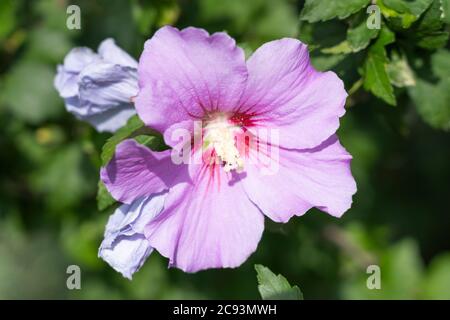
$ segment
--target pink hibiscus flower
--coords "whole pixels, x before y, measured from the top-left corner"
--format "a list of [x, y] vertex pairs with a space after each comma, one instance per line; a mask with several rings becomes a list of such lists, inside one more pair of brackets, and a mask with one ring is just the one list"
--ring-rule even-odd
[[[286, 38], [263, 44], [246, 62], [243, 50], [225, 33], [208, 34], [205, 30], [190, 27], [182, 30], [167, 26], [162, 28], [146, 43], [138, 65], [139, 93], [135, 102], [138, 115], [146, 125], [163, 133], [165, 141], [172, 149], [157, 153], [132, 140], [127, 140], [118, 145], [114, 158], [101, 171], [101, 178], [114, 198], [129, 206], [139, 199], [160, 197], [158, 211], [151, 208], [152, 214], [142, 214], [146, 209], [140, 205], [139, 210], [146, 220], [138, 222], [139, 245], [146, 244], [145, 254], [121, 256], [121, 265], [132, 263], [134, 273], [153, 249], [170, 259], [170, 264], [187, 272], [195, 272], [202, 269], [239, 266], [255, 251], [264, 229], [264, 215], [276, 222], [287, 222], [292, 216], [301, 216], [313, 206], [338, 218], [350, 208], [356, 187], [350, 168], [351, 156], [340, 144], [335, 133], [339, 126], [339, 119], [345, 112], [344, 106], [347, 95], [342, 82], [333, 72], [318, 72], [311, 65], [306, 45], [295, 39]], [[189, 141], [179, 139], [179, 132], [189, 132]], [[133, 237], [127, 237], [127, 243], [133, 243]], [[122, 252], [127, 252], [126, 246], [120, 245]], [[185, 161], [175, 161], [180, 155]], [[113, 247], [109, 246], [109, 254], [113, 253]], [[130, 235], [130, 223], [126, 229]]]

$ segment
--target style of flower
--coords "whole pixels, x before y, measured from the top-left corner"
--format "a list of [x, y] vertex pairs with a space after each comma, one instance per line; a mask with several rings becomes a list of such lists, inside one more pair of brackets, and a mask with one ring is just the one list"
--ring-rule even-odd
[[[191, 273], [210, 268], [236, 267], [242, 264], [256, 249], [264, 228], [264, 215], [276, 222], [286, 223], [292, 216], [301, 216], [313, 206], [338, 218], [350, 208], [356, 187], [350, 168], [351, 156], [340, 144], [336, 135], [340, 118], [345, 112], [344, 107], [347, 95], [342, 82], [333, 72], [317, 72], [310, 63], [307, 46], [295, 39], [286, 38], [263, 44], [246, 62], [243, 50], [225, 33], [208, 34], [205, 30], [190, 27], [182, 30], [167, 26], [158, 31], [147, 41], [138, 65], [139, 91], [135, 101], [137, 113], [146, 125], [163, 133], [165, 143], [173, 148], [162, 152], [155, 152], [131, 139], [120, 143], [111, 162], [101, 169], [101, 179], [113, 197], [124, 204], [112, 217], [106, 229], [106, 237], [99, 256], [109, 255], [106, 259], [114, 268], [128, 277], [141, 266], [153, 248], [170, 260], [170, 265]], [[184, 151], [188, 150], [190, 160], [196, 158], [202, 161], [173, 161]], [[176, 132], [189, 132], [192, 140], [179, 142]], [[129, 205], [136, 208], [124, 214]]]
[[64, 64], [58, 66], [54, 84], [60, 95], [65, 101], [66, 109], [80, 119], [90, 123], [99, 131], [113, 132], [124, 125], [129, 118], [136, 113], [131, 99], [138, 93], [137, 72], [137, 62], [123, 50], [116, 45], [113, 39], [105, 39], [98, 48], [98, 54], [85, 47], [73, 48], [64, 59]]

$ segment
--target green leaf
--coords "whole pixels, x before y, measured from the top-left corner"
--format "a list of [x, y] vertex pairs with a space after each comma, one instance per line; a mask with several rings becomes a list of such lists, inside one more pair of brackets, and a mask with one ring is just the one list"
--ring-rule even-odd
[[440, 0], [441, 4], [442, 4], [443, 14], [442, 20], [447, 24], [450, 24], [450, 0]]
[[363, 68], [364, 88], [372, 92], [376, 96], [382, 99], [390, 105], [396, 105], [396, 100], [393, 89], [387, 71], [387, 66], [389, 62], [386, 53], [385, 46], [393, 42], [394, 42], [395, 36], [390, 30], [383, 26], [378, 39], [369, 49]]
[[102, 166], [104, 166], [110, 161], [114, 154], [116, 146], [122, 141], [127, 138], [130, 138], [135, 132], [144, 127], [144, 124], [137, 115], [135, 115], [129, 119], [126, 125], [118, 130], [113, 136], [109, 138], [105, 144], [102, 149], [101, 158], [102, 162]]
[[378, 48], [380, 49], [385, 47], [385, 46], [390, 44], [394, 42], [395, 40], [395, 35], [389, 28], [385, 27], [383, 27], [380, 32], [380, 35], [376, 42], [375, 42], [373, 46], [374, 48]]
[[428, 269], [428, 273], [425, 280], [424, 287], [424, 299], [443, 299], [447, 300], [450, 299], [450, 253], [446, 253], [438, 256], [432, 260]]
[[164, 142], [162, 135], [158, 134], [154, 134], [156, 135], [139, 135], [134, 137], [135, 140], [139, 143], [149, 148], [154, 151], [161, 151], [165, 150], [169, 148]]
[[444, 29], [444, 14], [443, 7], [440, 0], [435, 0], [418, 22], [414, 29], [415, 36], [413, 41], [417, 42], [418, 46], [423, 48], [432, 50], [443, 47], [445, 46], [447, 42], [449, 37], [449, 33]]
[[399, 242], [378, 247], [373, 236], [374, 235], [362, 234], [371, 242], [370, 246], [376, 246], [369, 250], [374, 256], [374, 262], [368, 262], [366, 266], [374, 264], [380, 267], [381, 275], [381, 288], [378, 290], [372, 290], [367, 287], [367, 283], [369, 275], [358, 268], [354, 276], [349, 278], [341, 284], [343, 287], [343, 299], [367, 299], [371, 300], [376, 299], [418, 299], [424, 274], [424, 268], [417, 243], [411, 239], [405, 239]]
[[444, 79], [450, 77], [450, 52], [449, 50], [441, 49], [436, 52], [431, 58], [432, 69], [434, 74], [435, 75], [441, 79]]
[[301, 22], [300, 26], [299, 35], [299, 39], [303, 42], [309, 45], [309, 49], [313, 50], [318, 47], [323, 48], [332, 47], [337, 45], [346, 40], [346, 35], [347, 25], [343, 21], [337, 20], [333, 20], [320, 23], [310, 23], [305, 21]]
[[416, 297], [423, 275], [423, 265], [417, 243], [413, 240], [405, 239], [391, 247], [386, 255], [382, 259], [382, 290], [385, 291], [386, 298], [391, 299], [411, 299]]
[[429, 7], [433, 0], [383, 0], [376, 3], [380, 6], [383, 15], [387, 18], [400, 20], [403, 28], [409, 28], [425, 11]]
[[393, 85], [397, 87], [406, 87], [415, 85], [415, 78], [412, 70], [407, 60], [406, 56], [402, 55], [395, 51], [391, 54], [391, 59], [387, 66], [387, 72], [390, 80]]
[[0, 94], [0, 98], [9, 110], [17, 117], [25, 121], [33, 124], [37, 124], [46, 120], [54, 118], [64, 111], [62, 101], [58, 96], [56, 91], [53, 87], [53, 82], [55, 74], [54, 69], [44, 64], [26, 60], [16, 65], [6, 77], [4, 85]]
[[418, 22], [416, 28], [416, 32], [422, 33], [426, 33], [436, 31], [442, 28], [443, 24], [442, 18], [444, 14], [443, 9], [441, 5], [440, 0], [434, 0], [431, 5], [425, 13]]
[[427, 122], [432, 127], [448, 131], [450, 130], [450, 78], [447, 78], [436, 84], [434, 84], [418, 79], [415, 87], [409, 88], [409, 93], [415, 105], [418, 112], [425, 122]]
[[329, 20], [338, 17], [339, 19], [343, 19], [360, 10], [369, 4], [371, 0], [353, 0], [341, 1], [319, 0], [307, 0], [300, 16], [301, 20], [305, 20], [310, 22], [310, 23]]
[[441, 48], [445, 46], [449, 38], [449, 33], [445, 31], [439, 31], [427, 35], [423, 37], [417, 42], [418, 46], [419, 46], [426, 49], [432, 50]]
[[98, 183], [97, 195], [96, 197], [98, 210], [102, 211], [104, 210], [115, 203], [116, 203], [116, 201], [110, 194], [101, 180], [99, 180]]
[[322, 71], [326, 71], [329, 70], [335, 66], [343, 60], [347, 56], [343, 55], [319, 55], [317, 56], [311, 56], [311, 62], [316, 70]]
[[448, 131], [450, 130], [450, 58], [450, 51], [443, 49], [436, 52], [431, 58], [431, 68], [433, 71], [435, 77], [439, 79], [435, 84], [422, 79], [418, 79], [416, 86], [409, 88], [408, 92], [412, 99], [420, 116], [432, 127]]
[[366, 48], [369, 44], [371, 40], [377, 37], [379, 33], [379, 29], [369, 29], [367, 26], [366, 21], [364, 18], [359, 24], [348, 29], [347, 34], [347, 38], [349, 45], [353, 52], [357, 52], [361, 50]]
[[321, 50], [322, 53], [329, 54], [339, 55], [351, 53], [352, 52], [352, 48], [350, 46], [348, 41], [343, 41], [337, 45], [330, 48], [325, 48]]
[[10, 32], [14, 29], [16, 22], [16, 13], [15, 13], [17, 1], [13, 0], [3, 0], [1, 1], [0, 2], [0, 41], [7, 37]]
[[255, 269], [257, 273], [258, 284], [258, 289], [260, 293], [263, 300], [303, 300], [303, 295], [298, 286], [291, 286], [285, 277], [281, 275], [276, 275], [268, 268], [264, 266], [260, 265], [255, 265]]
[[391, 8], [400, 13], [409, 13], [415, 16], [415, 17], [419, 17], [430, 5], [433, 1], [434, 0], [383, 0], [383, 3], [387, 6]]

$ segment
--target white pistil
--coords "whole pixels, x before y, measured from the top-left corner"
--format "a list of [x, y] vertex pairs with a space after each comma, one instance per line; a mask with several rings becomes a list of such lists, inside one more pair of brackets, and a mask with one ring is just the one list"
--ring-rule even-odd
[[215, 120], [208, 122], [204, 129], [205, 129], [204, 142], [205, 142], [204, 146], [214, 148], [216, 154], [224, 164], [224, 170], [227, 172], [234, 170], [240, 171], [244, 167], [244, 162], [240, 155], [235, 143], [235, 133], [241, 129], [237, 126], [231, 124], [225, 116], [218, 116]]

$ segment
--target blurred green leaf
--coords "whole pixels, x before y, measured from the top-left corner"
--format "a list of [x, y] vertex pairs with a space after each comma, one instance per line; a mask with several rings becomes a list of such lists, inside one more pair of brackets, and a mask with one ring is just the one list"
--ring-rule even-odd
[[342, 54], [340, 55], [336, 55], [330, 54], [332, 55], [315, 55], [311, 57], [311, 62], [316, 69], [320, 71], [325, 71], [329, 70], [335, 66], [344, 59], [345, 59], [346, 56]]
[[174, 24], [177, 20], [181, 11], [177, 2], [173, 0], [141, 1], [137, 0], [133, 0], [131, 5], [132, 9], [132, 14], [135, 21], [140, 32], [144, 35], [148, 35], [151, 31], [154, 26], [160, 27], [166, 25], [170, 25]]
[[34, 2], [32, 8], [39, 18], [39, 25], [42, 27], [74, 36], [82, 31], [76, 29], [72, 30], [66, 27], [67, 11], [66, 13], [67, 8], [70, 4], [70, 1], [66, 0], [42, 0]]
[[37, 130], [35, 133], [33, 130], [27, 130], [23, 129], [15, 136], [13, 141], [19, 150], [22, 155], [27, 161], [30, 165], [41, 165], [47, 162], [49, 158], [53, 155], [55, 150], [52, 146], [43, 144], [39, 142], [38, 134]]
[[67, 294], [67, 289], [65, 286], [65, 269], [67, 265], [65, 259], [64, 255], [56, 240], [50, 233], [41, 231], [37, 232], [25, 232], [16, 226], [11, 225], [10, 221], [2, 219], [0, 223], [0, 269], [0, 300], [13, 299], [64, 299]]
[[436, 76], [441, 79], [445, 79], [450, 77], [450, 51], [446, 49], [441, 49], [432, 55], [432, 70], [435, 76]]
[[[61, 63], [64, 57], [70, 50], [73, 45], [66, 34], [57, 30], [41, 27], [42, 28], [37, 28], [30, 33], [29, 38], [29, 45], [27, 53], [27, 58], [37, 60], [53, 63]], [[52, 47], [52, 51], [48, 49]]]
[[378, 40], [369, 48], [365, 63], [364, 64], [364, 71], [363, 75], [364, 79], [364, 88], [372, 92], [376, 96], [382, 99], [390, 105], [396, 105], [396, 100], [392, 86], [387, 73], [387, 66], [389, 62], [386, 53], [385, 46], [395, 41], [395, 34], [385, 27], [383, 27], [380, 33]]
[[255, 265], [255, 269], [257, 273], [258, 284], [258, 289], [260, 293], [263, 300], [303, 300], [303, 295], [298, 286], [291, 286], [286, 278], [281, 275], [276, 275], [268, 268], [264, 266], [260, 265]]
[[436, 84], [430, 83], [421, 79], [417, 79], [417, 85], [409, 88], [409, 93], [414, 102], [415, 105], [418, 112], [425, 122], [426, 122], [431, 126], [438, 129], [442, 129], [448, 131], [450, 130], [450, 77], [441, 81]]
[[426, 49], [436, 49], [444, 47], [447, 42], [449, 38], [449, 33], [445, 31], [437, 31], [426, 35], [422, 37], [418, 40], [418, 46], [419, 46]]
[[2, 0], [0, 3], [0, 41], [7, 37], [9, 33], [11, 33], [15, 26], [16, 22], [16, 11], [15, 13], [17, 1], [13, 0]]
[[392, 51], [391, 58], [387, 66], [387, 72], [390, 80], [393, 85], [397, 87], [403, 87], [414, 86], [416, 82], [415, 83], [415, 78], [412, 70], [409, 64], [405, 55], [401, 55], [396, 51]]
[[97, 195], [96, 200], [97, 198], [97, 206], [98, 210], [102, 211], [114, 204], [116, 201], [110, 194], [101, 180], [99, 180], [98, 184]]
[[125, 287], [129, 294], [134, 299], [145, 299], [149, 297], [165, 298], [163, 295], [167, 294], [170, 290], [171, 285], [169, 281], [169, 277], [165, 261], [152, 254], [151, 259], [148, 259], [145, 265], [138, 272], [133, 275], [133, 281], [127, 281], [124, 283]]
[[424, 278], [424, 268], [416, 242], [410, 239], [405, 239], [388, 247], [384, 247], [380, 250], [379, 259], [375, 264], [380, 268], [380, 280], [381, 288], [377, 289], [369, 289], [367, 285], [367, 281], [370, 274], [366, 272], [366, 267], [356, 269], [353, 277], [348, 277], [346, 281], [342, 283], [343, 299], [416, 299], [420, 297], [421, 291], [421, 285]]
[[340, 1], [318, 0], [306, 0], [305, 5], [302, 11], [300, 16], [301, 20], [305, 20], [311, 23], [320, 21], [324, 21], [332, 19], [338, 17], [339, 19], [343, 19], [360, 10], [367, 6], [370, 2], [370, 0], [354, 0]]
[[443, 11], [443, 18], [442, 16], [443, 21], [447, 24], [450, 24], [450, 0], [441, 0], [442, 7]]
[[411, 87], [408, 91], [415, 105], [418, 112], [426, 123], [437, 129], [450, 130], [450, 65], [449, 61], [450, 55], [450, 51], [442, 49], [436, 52], [431, 59], [433, 74], [440, 79], [434, 83], [419, 78], [415, 87]]
[[249, 23], [254, 15], [255, 11], [261, 11], [264, 6], [264, 0], [247, 1], [233, 0], [226, 1], [206, 0], [200, 0], [199, 3], [201, 20], [211, 24], [216, 21], [220, 21], [220, 28], [226, 28], [229, 32], [236, 33], [244, 33]]
[[103, 236], [104, 226], [107, 220], [101, 215], [96, 215], [94, 219], [84, 221], [80, 223], [76, 223], [67, 221], [64, 225], [60, 236], [61, 238], [61, 242], [65, 250], [72, 259], [75, 260], [79, 266], [94, 269], [99, 269], [104, 264], [98, 257], [98, 250]]
[[14, 67], [6, 77], [4, 86], [0, 93], [0, 99], [9, 109], [14, 115], [23, 120], [33, 124], [37, 124], [46, 120], [54, 118], [63, 112], [62, 102], [53, 86], [53, 80], [56, 72], [50, 67], [44, 64], [37, 62], [24, 60]]
[[420, 291], [420, 285], [423, 278], [423, 263], [421, 259], [418, 247], [415, 241], [406, 239], [400, 242], [391, 247], [381, 261], [382, 283], [382, 288], [384, 295], [388, 299], [416, 299]]
[[175, 0], [166, 1], [168, 0], [164, 1], [161, 1], [159, 6], [158, 7], [159, 10], [158, 13], [157, 27], [161, 27], [165, 25], [170, 25], [175, 24], [178, 19], [180, 14], [180, 10], [178, 4]]
[[79, 203], [84, 196], [94, 191], [92, 181], [83, 168], [85, 164], [81, 147], [75, 144], [63, 147], [62, 149], [52, 153], [52, 154], [42, 166], [31, 175], [31, 182], [33, 189], [39, 194], [44, 194], [49, 206], [53, 209], [59, 209], [68, 207], [73, 205]]
[[283, 37], [296, 37], [297, 34], [298, 18], [295, 8], [295, 4], [288, 0], [281, 0], [277, 1], [267, 0], [254, 0], [250, 1], [234, 0], [221, 1], [213, 0], [199, 0], [198, 5], [198, 13], [200, 20], [200, 24], [210, 31], [221, 31], [225, 30], [232, 35], [240, 35], [240, 41], [244, 41], [255, 49], [263, 42], [277, 39]]
[[428, 270], [426, 278], [424, 282], [424, 289], [423, 298], [428, 299], [439, 299], [450, 300], [450, 253], [446, 253], [438, 256], [433, 259], [430, 264]]
[[145, 2], [143, 3], [137, 0], [132, 0], [132, 14], [135, 21], [139, 30], [143, 34], [147, 34], [150, 32], [151, 28], [155, 23], [157, 15], [157, 11], [152, 2]]
[[257, 9], [254, 15], [259, 18], [248, 21], [246, 22], [251, 24], [251, 32], [248, 37], [254, 38], [258, 38], [264, 41], [274, 40], [285, 37], [296, 37], [298, 32], [298, 18], [295, 12], [295, 8], [291, 1], [281, 0], [276, 2], [265, 0], [263, 6], [263, 15], [258, 15]]

